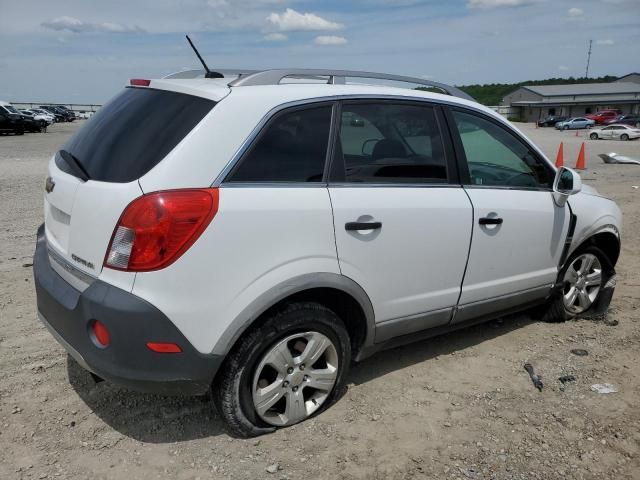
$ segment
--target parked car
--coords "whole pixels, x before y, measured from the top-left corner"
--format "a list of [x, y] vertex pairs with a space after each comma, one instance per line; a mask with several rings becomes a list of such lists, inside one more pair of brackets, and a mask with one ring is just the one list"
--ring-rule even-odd
[[76, 118], [75, 112], [72, 110], [64, 106], [60, 105], [59, 104], [56, 108], [62, 111], [65, 115], [67, 121], [69, 122], [73, 122]]
[[37, 120], [33, 114], [27, 113], [24, 111], [20, 111], [20, 115], [23, 117], [24, 127], [25, 131], [30, 132], [41, 132], [46, 129], [47, 123], [43, 120]]
[[580, 129], [591, 128], [595, 125], [595, 121], [593, 120], [582, 117], [578, 117], [576, 118], [572, 118], [565, 121], [562, 121], [555, 124], [555, 128], [561, 130], [576, 129]]
[[585, 117], [592, 120], [598, 125], [604, 124], [607, 120], [611, 120], [621, 114], [621, 111], [617, 109], [609, 109], [611, 110], [606, 110], [598, 112], [594, 114], [589, 114]]
[[[615, 203], [584, 184], [574, 170], [556, 167], [542, 152], [505, 119], [454, 87], [438, 85], [451, 95], [379, 85], [344, 84], [344, 76], [373, 78], [371, 73], [296, 69], [255, 72], [229, 78], [136, 80], [94, 115], [50, 160], [45, 188], [44, 223], [39, 229], [33, 266], [39, 318], [77, 362], [96, 376], [130, 388], [167, 393], [202, 394], [210, 391], [223, 419], [238, 436], [254, 436], [301, 422], [328, 407], [342, 391], [352, 359], [359, 362], [382, 348], [407, 343], [538, 305], [545, 319], [557, 321], [606, 310], [615, 282], [613, 276], [620, 249], [621, 213]], [[435, 85], [426, 79], [410, 79], [413, 85]], [[314, 83], [318, 75], [332, 79], [329, 85]], [[295, 75], [296, 85], [281, 82]]]
[[626, 141], [628, 140], [640, 138], [640, 129], [626, 125], [610, 125], [603, 128], [595, 129], [590, 133], [590, 139], [594, 140], [601, 139], [618, 139]]
[[54, 123], [53, 120], [53, 116], [49, 115], [45, 115], [34, 111], [29, 109], [24, 109], [19, 111], [21, 112], [19, 113], [31, 115], [37, 121], [41, 122], [45, 127]]
[[50, 112], [40, 108], [32, 108], [29, 110], [35, 113], [43, 115], [49, 119], [52, 123], [55, 123], [56, 119], [54, 114]]
[[0, 101], [0, 133], [13, 133], [19, 135], [23, 135], [25, 130], [23, 118], [15, 107], [13, 107], [9, 102]]
[[95, 113], [92, 111], [84, 111], [82, 110], [78, 112], [77, 117], [77, 118], [84, 119], [89, 119]]
[[44, 109], [44, 110], [49, 112], [55, 116], [55, 121], [58, 122], [65, 122], [67, 121], [67, 117], [65, 113], [56, 107], [48, 105], [44, 106], [45, 105], [42, 105], [38, 108]]
[[620, 125], [627, 125], [635, 127], [640, 127], [640, 115], [619, 115], [611, 120], [606, 121], [605, 124], [609, 125], [613, 124]]
[[42, 110], [38, 109], [27, 109], [20, 112], [25, 112], [33, 115], [36, 120], [44, 120], [48, 126], [55, 122], [55, 117], [51, 114]]
[[550, 115], [541, 120], [538, 121], [538, 126], [543, 127], [551, 127], [555, 126], [555, 124], [559, 122], [565, 121], [570, 117], [564, 116]]

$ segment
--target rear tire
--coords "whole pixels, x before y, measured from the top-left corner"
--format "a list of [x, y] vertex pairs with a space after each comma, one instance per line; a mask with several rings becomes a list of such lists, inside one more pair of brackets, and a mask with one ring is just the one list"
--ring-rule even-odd
[[[542, 311], [541, 320], [548, 322], [563, 322], [579, 316], [588, 315], [593, 306], [597, 303], [605, 285], [614, 272], [614, 268], [609, 259], [602, 250], [594, 246], [588, 246], [573, 253], [565, 263], [558, 277], [558, 283], [562, 282], [562, 287], [549, 301]], [[589, 262], [592, 262], [587, 269], [583, 271]], [[594, 283], [597, 278], [599, 283]], [[578, 273], [577, 277], [573, 272]]]
[[622, 134], [620, 137], [620, 139], [624, 141], [628, 141], [629, 139], [629, 138], [628, 134]]
[[591, 133], [590, 135], [590, 139], [595, 140], [599, 139], [598, 138], [598, 134], [596, 133]]
[[277, 428], [289, 426], [307, 419], [321, 412], [333, 403], [343, 388], [351, 360], [350, 340], [344, 324], [334, 312], [319, 304], [311, 302], [289, 304], [270, 315], [264, 323], [254, 328], [243, 336], [228, 355], [213, 386], [213, 397], [216, 407], [233, 434], [243, 438], [252, 437], [272, 432]]

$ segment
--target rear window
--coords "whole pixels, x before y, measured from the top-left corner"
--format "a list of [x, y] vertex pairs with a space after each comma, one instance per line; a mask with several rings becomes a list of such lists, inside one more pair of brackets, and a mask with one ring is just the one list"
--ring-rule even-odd
[[[96, 113], [62, 148], [76, 158], [91, 180], [120, 183], [131, 182], [141, 177], [161, 161], [204, 117], [214, 106], [216, 102], [204, 98], [167, 91], [137, 88], [127, 88]], [[69, 171], [61, 156], [57, 156], [58, 166], [65, 171]]]

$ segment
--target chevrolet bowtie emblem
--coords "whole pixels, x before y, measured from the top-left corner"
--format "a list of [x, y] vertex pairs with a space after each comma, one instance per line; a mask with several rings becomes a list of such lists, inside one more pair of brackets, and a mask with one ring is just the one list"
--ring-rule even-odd
[[54, 189], [55, 185], [55, 183], [52, 178], [53, 177], [48, 176], [46, 179], [45, 184], [45, 190], [47, 193], [51, 193]]

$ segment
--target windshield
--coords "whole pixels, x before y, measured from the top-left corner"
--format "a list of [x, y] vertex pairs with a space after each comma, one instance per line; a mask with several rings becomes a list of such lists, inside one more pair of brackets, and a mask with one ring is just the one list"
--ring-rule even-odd
[[18, 114], [20, 113], [11, 105], [3, 105], [4, 108], [11, 113]]
[[160, 162], [204, 117], [215, 105], [214, 101], [199, 97], [174, 92], [144, 88], [127, 88], [91, 117], [83, 128], [76, 133], [65, 145], [62, 150], [70, 154], [82, 167], [89, 179], [108, 182], [125, 183], [138, 179]]

